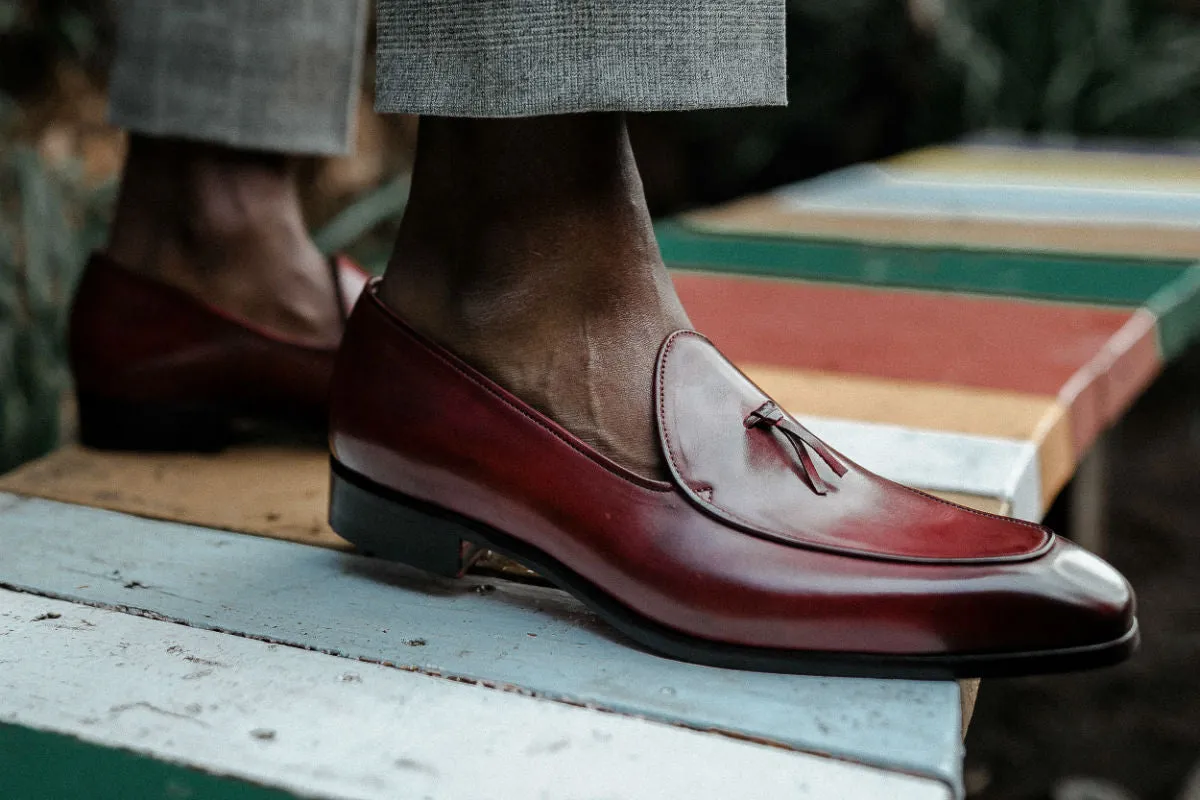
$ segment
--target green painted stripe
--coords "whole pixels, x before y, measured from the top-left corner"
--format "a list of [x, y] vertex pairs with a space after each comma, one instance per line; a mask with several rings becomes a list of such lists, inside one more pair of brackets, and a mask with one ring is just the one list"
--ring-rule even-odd
[[1181, 277], [1158, 292], [1146, 303], [1158, 319], [1159, 347], [1164, 361], [1170, 361], [1182, 353], [1200, 334], [1200, 264], [1188, 269]]
[[659, 244], [667, 264], [677, 268], [784, 278], [1035, 298], [1136, 307], [1146, 303], [1187, 271], [1192, 262], [1181, 260], [1145, 260], [892, 245], [826, 240], [704, 233], [689, 228], [677, 220], [667, 220], [656, 227]]
[[229, 778], [216, 776], [128, 751], [94, 744], [66, 735], [36, 730], [17, 725], [0, 723], [0, 795], [7, 800], [53, 800], [85, 797], [89, 800], [293, 800], [297, 796], [284, 791]]

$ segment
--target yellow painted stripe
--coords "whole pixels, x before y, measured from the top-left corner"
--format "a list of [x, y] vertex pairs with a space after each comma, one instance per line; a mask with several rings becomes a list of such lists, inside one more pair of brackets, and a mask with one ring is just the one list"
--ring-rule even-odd
[[1039, 430], [1033, 440], [1038, 442], [1038, 450], [1042, 495], [1043, 511], [1048, 510], [1054, 499], [1072, 477], [1077, 466], [1077, 459], [1072, 428], [1071, 415], [1067, 407], [1057, 402], [1053, 411], [1045, 417]]
[[137, 515], [345, 550], [351, 546], [335, 534], [327, 524], [329, 467], [327, 451], [315, 448], [257, 447], [232, 448], [218, 455], [184, 454], [153, 454], [102, 452], [69, 445], [0, 478], [0, 491], [95, 507]]
[[1055, 398], [1031, 394], [785, 368], [760, 364], [741, 364], [744, 372], [784, 407], [796, 414], [873, 422], [910, 428], [1029, 441], [1038, 444], [1043, 501], [1048, 505], [1070, 477], [1076, 464], [1069, 413]]
[[977, 495], [942, 491], [929, 491], [928, 493], [942, 499], [984, 512], [1006, 516], [1011, 513], [1011, 504], [1006, 500], [999, 498], [985, 497]]
[[1014, 392], [911, 381], [903, 381], [819, 371], [793, 369], [765, 364], [740, 364], [741, 370], [793, 414], [866, 421], [921, 429], [1032, 441], [1058, 406], [1053, 397]]
[[1165, 154], [1029, 149], [1005, 147], [970, 146], [964, 147], [943, 146], [928, 148], [896, 156], [881, 163], [884, 168], [958, 175], [996, 176], [1007, 181], [1015, 181], [1027, 176], [1036, 180], [1047, 179], [1091, 185], [1102, 183], [1118, 184], [1123, 188], [1141, 187], [1200, 192], [1200, 158]]

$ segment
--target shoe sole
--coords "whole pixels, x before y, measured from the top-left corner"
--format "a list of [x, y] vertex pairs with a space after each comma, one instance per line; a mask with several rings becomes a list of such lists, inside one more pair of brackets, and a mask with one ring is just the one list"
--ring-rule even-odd
[[851, 677], [934, 679], [1009, 677], [1090, 669], [1113, 665], [1129, 658], [1141, 639], [1136, 621], [1128, 632], [1116, 640], [1099, 644], [1039, 651], [932, 655], [906, 655], [776, 649], [729, 644], [687, 635], [640, 615], [541, 550], [492, 527], [443, 508], [396, 492], [352, 471], [334, 458], [331, 462], [330, 525], [364, 554], [398, 562], [445, 577], [460, 577], [485, 549], [515, 560], [579, 599], [615, 629], [647, 650], [673, 659], [717, 667], [765, 672]]
[[78, 396], [79, 438], [83, 446], [99, 450], [173, 453], [182, 452], [218, 453], [235, 444], [250, 442], [321, 442], [325, 437], [324, 424], [293, 415], [273, 414], [230, 408], [212, 404], [174, 404], [129, 402], [83, 392]]

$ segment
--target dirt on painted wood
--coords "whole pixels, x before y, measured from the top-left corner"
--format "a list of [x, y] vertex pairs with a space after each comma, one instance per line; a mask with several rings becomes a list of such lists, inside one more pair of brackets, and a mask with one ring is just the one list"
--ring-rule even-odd
[[1117, 429], [1109, 467], [1111, 510], [1107, 557], [1128, 576], [1138, 592], [1144, 646], [1130, 663], [1094, 673], [984, 683], [967, 743], [967, 785], [972, 800], [1105, 800], [1118, 797], [1133, 800], [1189, 800], [1188, 777], [1200, 764], [1200, 346], [1194, 346], [1187, 356], [1169, 368]]

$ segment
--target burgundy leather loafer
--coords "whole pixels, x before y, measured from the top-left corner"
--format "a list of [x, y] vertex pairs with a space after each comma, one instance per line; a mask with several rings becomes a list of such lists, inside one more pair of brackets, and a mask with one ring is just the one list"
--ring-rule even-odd
[[970, 510], [887, 481], [860, 467], [800, 426], [696, 332], [678, 331], [662, 343], [655, 385], [646, 387], [672, 480], [658, 481], [638, 476], [594, 451], [558, 425], [410, 328], [380, 303], [370, 285], [350, 320], [335, 372], [331, 402], [332, 526], [362, 550], [445, 575], [459, 575], [481, 546], [511, 556], [574, 594], [632, 640], [667, 656], [718, 666], [772, 671], [911, 677], [985, 676], [1067, 670], [1115, 663], [1129, 656], [1138, 641], [1133, 592], [1121, 575], [1101, 560], [1042, 527]]
[[[323, 431], [327, 420], [328, 391], [336, 349], [315, 348], [291, 342], [208, 305], [181, 290], [128, 271], [102, 254], [94, 254], [87, 264], [71, 310], [68, 352], [77, 390], [81, 441], [86, 445], [106, 449], [143, 450], [219, 450], [228, 443], [237, 424], [267, 420]], [[369, 277], [351, 259], [340, 256], [329, 262], [336, 301], [345, 319]]]

